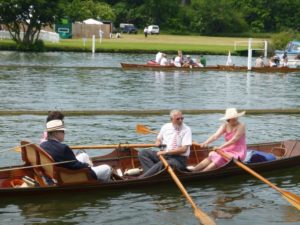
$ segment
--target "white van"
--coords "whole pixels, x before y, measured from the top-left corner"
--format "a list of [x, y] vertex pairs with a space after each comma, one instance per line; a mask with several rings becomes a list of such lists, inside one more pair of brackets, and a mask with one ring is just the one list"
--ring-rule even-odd
[[159, 28], [159, 26], [157, 25], [151, 25], [149, 26], [148, 27], [148, 34], [157, 34], [158, 35], [160, 31]]

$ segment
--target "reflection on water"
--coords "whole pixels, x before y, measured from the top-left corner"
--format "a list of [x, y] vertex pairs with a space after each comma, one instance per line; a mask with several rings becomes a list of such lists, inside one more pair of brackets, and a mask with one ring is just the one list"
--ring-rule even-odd
[[[160, 224], [163, 220], [165, 225], [182, 224], [198, 224], [198, 220], [194, 217], [192, 208], [181, 193], [174, 183], [169, 184], [158, 184], [154, 187], [134, 188], [130, 190], [126, 189], [117, 191], [103, 191], [88, 193], [79, 193], [75, 195], [71, 195], [65, 194], [61, 196], [44, 196], [40, 198], [27, 197], [22, 199], [13, 198], [2, 200], [0, 204], [0, 220], [14, 224], [31, 224], [35, 223], [66, 224], [112, 224], [137, 225], [142, 223], [147, 224]], [[281, 195], [266, 185], [250, 176], [244, 177], [240, 176], [231, 178], [212, 181], [202, 181], [185, 184], [187, 190], [199, 208], [212, 217], [219, 224], [248, 224], [249, 221], [254, 224], [260, 224], [265, 225], [274, 223], [281, 224], [298, 224], [300, 220], [298, 211], [281, 198]], [[283, 182], [288, 178], [284, 176], [276, 176], [277, 181]], [[294, 185], [295, 190], [300, 183], [299, 176]], [[273, 182], [275, 178], [270, 172], [268, 178]], [[299, 191], [291, 190], [298, 195]], [[287, 174], [292, 171], [286, 171]]]

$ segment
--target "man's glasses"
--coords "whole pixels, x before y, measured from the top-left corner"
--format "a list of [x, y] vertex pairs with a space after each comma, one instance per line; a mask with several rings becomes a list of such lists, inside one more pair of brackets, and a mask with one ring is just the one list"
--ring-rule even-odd
[[184, 120], [184, 117], [180, 117], [176, 118], [177, 121], [182, 120]]

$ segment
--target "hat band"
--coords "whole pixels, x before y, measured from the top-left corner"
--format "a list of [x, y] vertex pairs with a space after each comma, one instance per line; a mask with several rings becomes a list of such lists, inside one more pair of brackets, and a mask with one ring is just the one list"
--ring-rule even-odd
[[63, 125], [59, 125], [61, 126], [51, 127], [53, 128], [48, 128], [47, 131], [51, 131], [60, 130], [64, 129], [63, 130], [65, 129]]

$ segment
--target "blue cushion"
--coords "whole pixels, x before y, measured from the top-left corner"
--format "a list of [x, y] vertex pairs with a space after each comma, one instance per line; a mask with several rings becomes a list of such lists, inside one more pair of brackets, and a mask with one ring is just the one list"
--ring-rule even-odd
[[254, 150], [247, 150], [247, 154], [245, 159], [244, 162], [247, 163], [255, 163], [267, 161], [271, 161], [276, 160], [276, 158], [272, 153], [268, 153], [260, 151]]

